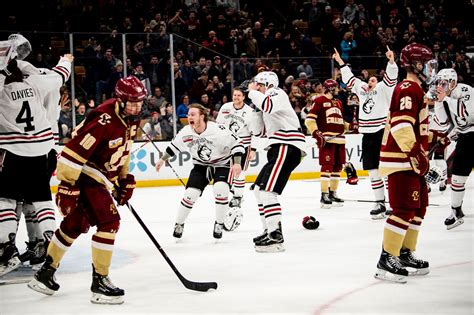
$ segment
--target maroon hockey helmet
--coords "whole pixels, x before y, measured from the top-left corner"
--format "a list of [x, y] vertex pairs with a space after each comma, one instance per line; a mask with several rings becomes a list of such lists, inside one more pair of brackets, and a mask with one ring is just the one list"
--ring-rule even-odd
[[323, 87], [326, 89], [333, 89], [338, 87], [339, 85], [337, 81], [332, 79], [328, 79], [323, 82]]
[[402, 49], [400, 58], [401, 66], [407, 68], [414, 67], [417, 61], [423, 64], [433, 59], [433, 54], [431, 50], [427, 46], [417, 43], [413, 43], [406, 46]]
[[130, 76], [125, 78], [121, 78], [117, 83], [115, 87], [115, 91], [116, 97], [122, 100], [123, 103], [128, 101], [135, 102], [142, 101], [146, 97], [147, 93], [146, 89], [137, 77], [133, 76]]

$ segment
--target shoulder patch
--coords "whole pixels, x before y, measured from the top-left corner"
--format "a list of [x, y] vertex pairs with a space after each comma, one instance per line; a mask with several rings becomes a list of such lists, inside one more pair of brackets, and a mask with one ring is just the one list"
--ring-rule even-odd
[[120, 137], [114, 140], [110, 140], [109, 143], [109, 148], [115, 148], [123, 144], [123, 139], [124, 138]]
[[323, 107], [331, 107], [332, 105], [332, 103], [330, 102], [324, 102], [323, 105]]

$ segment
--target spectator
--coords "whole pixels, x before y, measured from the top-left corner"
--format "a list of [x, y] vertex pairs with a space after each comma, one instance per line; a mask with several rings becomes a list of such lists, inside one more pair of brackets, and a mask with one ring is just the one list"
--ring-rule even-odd
[[247, 55], [246, 53], [242, 53], [239, 61], [235, 66], [235, 78], [236, 84], [239, 84], [246, 80], [247, 80], [251, 79], [254, 75], [253, 68], [252, 70], [252, 65], [248, 60]]
[[139, 61], [136, 65], [134, 70], [132, 74], [133, 74], [133, 76], [137, 77], [146, 89], [147, 93], [147, 95], [150, 95], [151, 90], [150, 81], [148, 77], [144, 72], [143, 68], [143, 64], [140, 62]]
[[164, 96], [162, 95], [162, 91], [160, 87], [155, 87], [154, 90], [153, 95], [149, 96], [148, 98], [147, 107], [147, 111], [150, 113], [156, 111], [161, 111], [161, 108], [164, 108], [167, 103], [168, 103]]
[[189, 96], [185, 95], [183, 96], [182, 97], [182, 102], [177, 108], [177, 115], [178, 119], [187, 118], [189, 103], [190, 105]]
[[302, 64], [298, 66], [296, 70], [297, 70], [298, 73], [304, 72], [309, 80], [310, 79], [313, 77], [313, 70], [310, 64], [309, 63], [308, 59], [303, 59]]
[[340, 44], [341, 50], [341, 58], [346, 62], [348, 62], [349, 58], [349, 56], [353, 54], [354, 49], [358, 48], [357, 47], [357, 43], [353, 38], [353, 33], [347, 31], [344, 35], [343, 39]]
[[162, 119], [160, 112], [153, 111], [151, 115], [150, 119], [146, 122], [143, 128], [144, 134], [142, 134], [142, 140], [146, 140], [150, 139], [155, 140], [159, 140], [163, 139], [161, 125], [161, 121], [163, 121], [163, 117]]

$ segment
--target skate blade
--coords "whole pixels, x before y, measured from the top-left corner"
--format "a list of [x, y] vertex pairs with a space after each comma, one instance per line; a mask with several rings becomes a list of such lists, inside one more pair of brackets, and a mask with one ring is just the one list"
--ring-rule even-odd
[[331, 208], [332, 205], [330, 204], [323, 204], [321, 203], [320, 205], [321, 209], [327, 209]]
[[447, 230], [450, 230], [464, 223], [464, 219], [460, 218], [461, 219], [457, 219], [453, 224], [446, 226]]
[[282, 244], [272, 244], [274, 245], [264, 246], [259, 246], [255, 245], [255, 248], [256, 252], [263, 253], [267, 253], [284, 252], [285, 250], [284, 245]]
[[380, 280], [403, 284], [407, 283], [406, 276], [399, 275], [393, 274], [384, 270], [380, 269], [378, 269], [374, 276], [375, 278]]
[[56, 291], [53, 290], [45, 286], [45, 285], [34, 278], [26, 285], [29, 287], [29, 288], [37, 292], [48, 295], [53, 295]]
[[343, 202], [339, 203], [337, 202], [333, 202], [332, 207], [343, 207], [344, 205], [344, 203]]
[[422, 268], [420, 269], [408, 270], [409, 272], [409, 276], [423, 276], [429, 274], [430, 271], [429, 268]]
[[2, 266], [2, 268], [0, 268], [0, 276], [2, 276], [10, 272], [15, 270], [20, 267], [21, 263], [20, 259], [18, 257], [14, 257], [9, 260], [7, 265], [6, 266]]
[[380, 213], [382, 214], [372, 215], [371, 216], [372, 220], [376, 220], [385, 219], [386, 217], [385, 213]]
[[118, 304], [123, 304], [124, 302], [123, 296], [107, 296], [102, 294], [96, 293], [92, 293], [92, 296], [90, 301], [95, 304], [107, 304], [111, 305]]

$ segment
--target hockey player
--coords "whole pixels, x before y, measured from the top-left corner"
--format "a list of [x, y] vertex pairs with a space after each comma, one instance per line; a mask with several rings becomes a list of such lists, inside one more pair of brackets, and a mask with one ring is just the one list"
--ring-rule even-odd
[[363, 135], [362, 140], [362, 155], [363, 169], [368, 171], [371, 182], [372, 189], [376, 202], [374, 208], [370, 212], [372, 219], [381, 219], [385, 217], [387, 211], [385, 204], [384, 182], [378, 171], [382, 138], [386, 121], [392, 94], [396, 84], [398, 75], [398, 67], [395, 62], [395, 57], [393, 52], [387, 46], [386, 56], [388, 60], [385, 73], [382, 81], [378, 82], [378, 78], [372, 75], [367, 83], [354, 76], [350, 68], [344, 62], [335, 48], [333, 57], [340, 67], [343, 82], [359, 97], [360, 104], [359, 109], [359, 127], [358, 131]]
[[182, 237], [185, 221], [197, 200], [201, 195], [207, 185], [213, 180], [216, 217], [213, 230], [213, 238], [218, 239], [222, 238], [224, 217], [228, 208], [228, 201], [230, 173], [238, 177], [241, 171], [241, 161], [245, 150], [240, 139], [225, 126], [208, 120], [207, 109], [199, 104], [190, 104], [188, 114], [189, 124], [182, 129], [174, 138], [156, 165], [156, 170], [159, 172], [164, 163], [171, 157], [183, 151], [189, 151], [192, 157], [194, 166], [190, 173], [186, 188], [178, 210], [173, 236], [178, 239]]
[[47, 251], [46, 261], [28, 285], [32, 290], [51, 295], [60, 288], [55, 279], [54, 275], [64, 255], [79, 235], [88, 231], [91, 226], [97, 226], [97, 231], [92, 237], [92, 303], [105, 304], [122, 304], [124, 291], [113, 284], [108, 276], [113, 252], [115, 237], [120, 225], [120, 217], [109, 190], [115, 186], [114, 197], [119, 205], [124, 205], [131, 198], [135, 185], [134, 176], [129, 173], [130, 151], [139, 123], [139, 116], [146, 93], [144, 86], [135, 76], [119, 79], [115, 88], [116, 98], [107, 100], [89, 114], [85, 120], [74, 130], [73, 137], [65, 146], [58, 161], [57, 177], [60, 181], [56, 198], [56, 203], [61, 214], [65, 216], [59, 227], [55, 232]]
[[[293, 170], [297, 167], [305, 153], [306, 142], [297, 116], [289, 101], [288, 95], [278, 87], [279, 83], [277, 75], [269, 70], [257, 74], [253, 82], [249, 83], [249, 97], [258, 110], [260, 115], [259, 126], [255, 126], [255, 131], [259, 129], [265, 131], [268, 138], [267, 149], [267, 162], [263, 167], [257, 177], [254, 186], [254, 193], [257, 201], [264, 232], [253, 239], [257, 252], [272, 252], [284, 250], [281, 224], [282, 210], [277, 196], [282, 193]], [[260, 134], [256, 131], [255, 135]]]
[[[441, 123], [446, 125], [452, 122], [455, 126], [458, 135], [453, 163], [451, 186], [451, 203], [452, 213], [445, 219], [445, 224], [448, 230], [453, 228], [463, 223], [464, 214], [462, 210], [462, 205], [465, 192], [465, 184], [470, 173], [474, 165], [474, 160], [469, 148], [474, 142], [474, 90], [471, 86], [457, 82], [457, 72], [453, 69], [441, 69], [437, 76], [437, 100], [435, 103], [435, 113]], [[450, 113], [446, 113], [443, 103], [446, 103]]]
[[[46, 241], [50, 239], [55, 229], [55, 216], [49, 182], [50, 178], [48, 171], [48, 154], [54, 144], [51, 125], [47, 118], [43, 103], [46, 95], [51, 92], [58, 91], [60, 87], [69, 77], [73, 56], [68, 54], [62, 57], [52, 72], [45, 76], [31, 75], [26, 78], [18, 66], [17, 59], [2, 63], [6, 66], [0, 73], [0, 106], [3, 107], [0, 119], [0, 165], [0, 194], [0, 242], [3, 252], [0, 268], [0, 275], [17, 268], [20, 262], [17, 249], [14, 242], [17, 228], [17, 217], [15, 209], [18, 201], [33, 203], [42, 235]], [[10, 40], [2, 43], [9, 53], [16, 50], [16, 43]], [[24, 181], [23, 178], [31, 178], [35, 180]]]
[[429, 169], [429, 162], [426, 151], [428, 144], [428, 111], [427, 104], [423, 102], [424, 92], [421, 86], [424, 81], [428, 80], [427, 74], [424, 70], [426, 63], [434, 58], [431, 50], [424, 45], [413, 43], [402, 48], [400, 60], [407, 73], [406, 78], [396, 86], [392, 98], [383, 138], [380, 156], [380, 175], [388, 177], [388, 184], [389, 198], [393, 213], [388, 217], [384, 228], [383, 247], [377, 266], [375, 277], [379, 279], [405, 283], [409, 273], [406, 267], [415, 268], [414, 274], [423, 275], [429, 273], [429, 263], [415, 257], [413, 253], [415, 251], [420, 227], [425, 214], [428, 203], [428, 194], [425, 176]]
[[241, 208], [243, 193], [245, 186], [245, 173], [248, 167], [249, 161], [254, 160], [256, 148], [251, 148], [251, 140], [252, 136], [250, 126], [253, 109], [248, 105], [244, 103], [245, 94], [243, 90], [239, 88], [235, 88], [233, 92], [233, 97], [232, 102], [229, 102], [222, 105], [216, 118], [216, 122], [224, 125], [241, 139], [241, 143], [245, 150], [244, 156], [241, 160], [242, 171], [238, 177], [232, 175], [231, 184], [233, 193], [233, 197], [228, 204], [232, 208]]
[[327, 79], [323, 83], [324, 94], [316, 99], [313, 106], [306, 119], [305, 124], [312, 136], [316, 140], [319, 150], [319, 163], [321, 166], [321, 208], [329, 208], [332, 206], [342, 206], [344, 201], [336, 195], [343, 166], [346, 162], [345, 141], [344, 130], [353, 130], [357, 128], [357, 122], [347, 123], [343, 120], [342, 102], [336, 98], [339, 91], [339, 84], [334, 79]]

